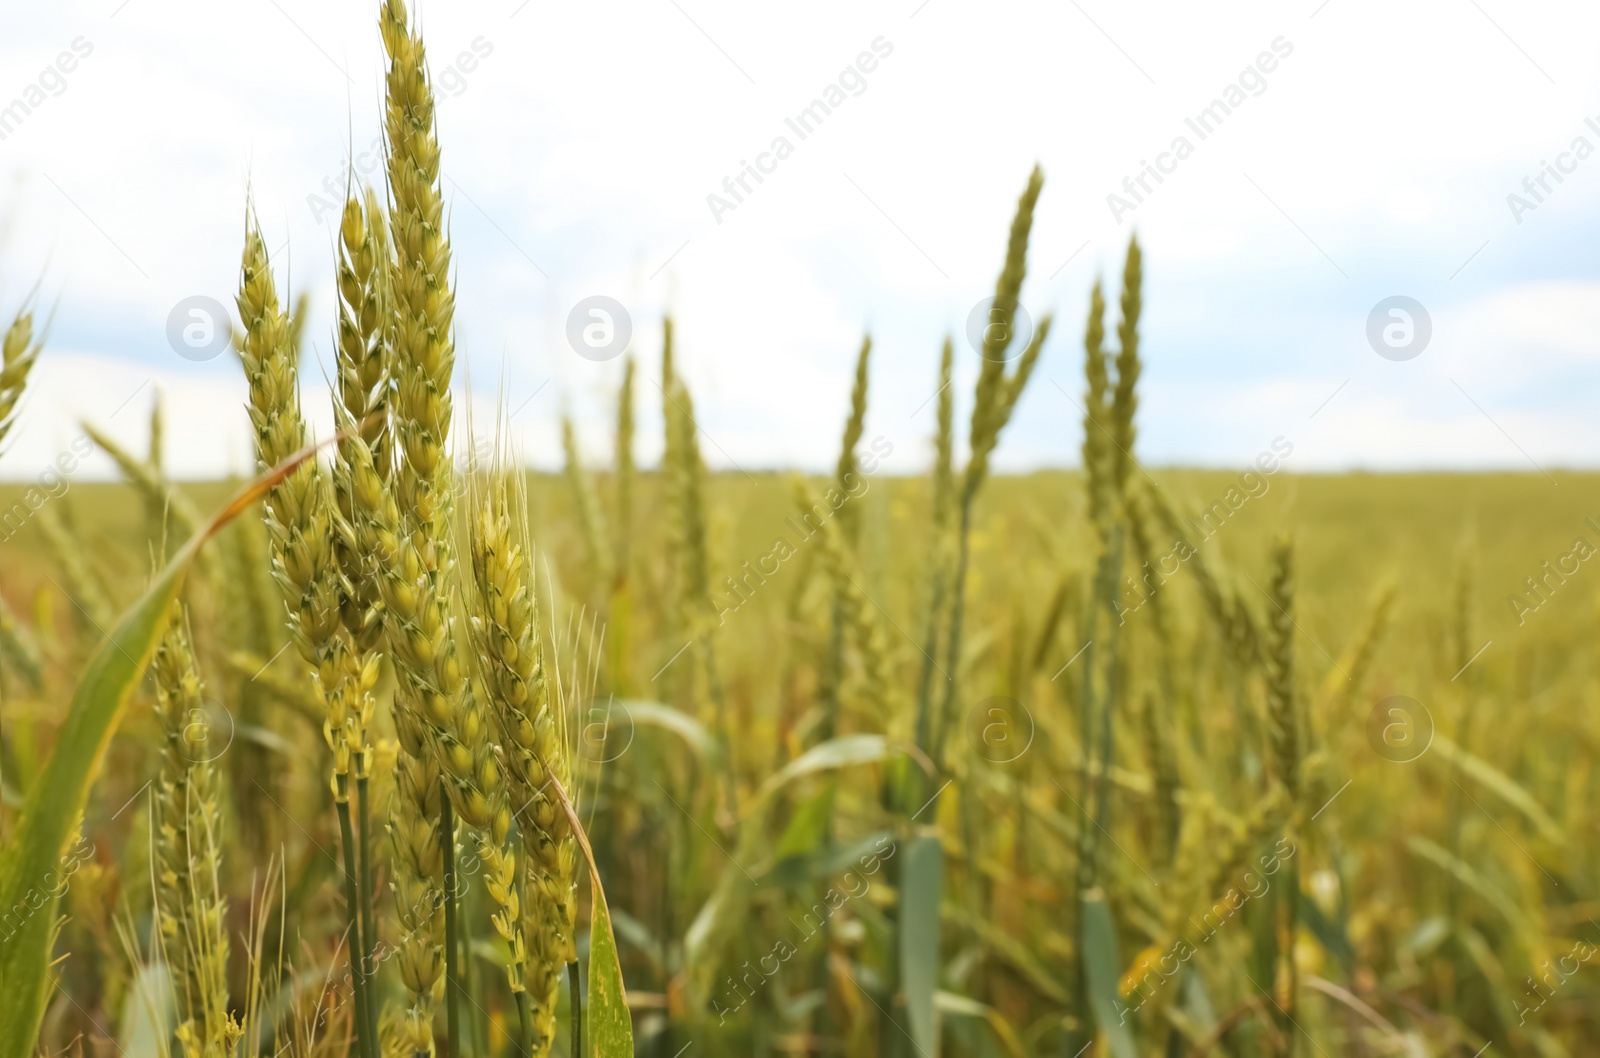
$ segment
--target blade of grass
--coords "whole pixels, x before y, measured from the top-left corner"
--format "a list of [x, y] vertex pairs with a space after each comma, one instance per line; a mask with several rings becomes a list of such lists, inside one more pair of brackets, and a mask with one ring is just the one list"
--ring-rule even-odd
[[940, 908], [943, 879], [943, 851], [939, 836], [929, 835], [915, 840], [908, 849], [902, 870], [899, 930], [902, 985], [911, 1035], [917, 1049], [924, 1055], [936, 1058], [939, 1043], [935, 1004], [938, 981], [940, 937]]
[[15, 935], [0, 947], [0, 1025], [6, 1026], [0, 1044], [0, 1058], [25, 1058], [32, 1053], [48, 999], [50, 955], [56, 933], [60, 885], [53, 881], [62, 854], [83, 813], [90, 785], [101, 764], [125, 706], [166, 626], [170, 605], [203, 544], [314, 453], [309, 446], [243, 488], [193, 536], [158, 575], [141, 599], [123, 615], [86, 666], [48, 763], [30, 791], [13, 836], [0, 857], [0, 908], [34, 907]]
[[[589, 1058], [633, 1058], [634, 1050], [631, 1019], [618, 951], [602, 884], [592, 848], [585, 830], [567, 792], [552, 772], [548, 772], [550, 786], [570, 824], [588, 866], [591, 882], [589, 1001], [584, 1010], [578, 986], [576, 964], [568, 964], [572, 982], [574, 1055]], [[586, 1020], [588, 1032], [582, 1031]]]

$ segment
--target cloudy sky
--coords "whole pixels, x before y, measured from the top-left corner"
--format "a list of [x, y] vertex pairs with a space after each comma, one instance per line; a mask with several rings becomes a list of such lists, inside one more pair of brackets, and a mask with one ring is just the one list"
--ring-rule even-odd
[[[1138, 454], [1152, 464], [1243, 465], [1280, 435], [1294, 443], [1291, 469], [1600, 465], [1600, 158], [1599, 9], [1570, 0], [1308, 0], [1199, 5], [1171, 1], [863, 0], [780, 7], [705, 0], [557, 4], [547, 0], [423, 0], [420, 14], [436, 83], [456, 267], [458, 344], [482, 425], [502, 399], [529, 460], [554, 466], [562, 411], [576, 416], [588, 455], [605, 460], [619, 360], [592, 363], [569, 345], [567, 320], [580, 300], [602, 294], [626, 306], [645, 380], [659, 378], [659, 319], [672, 310], [714, 466], [824, 465], [832, 460], [861, 334], [875, 338], [870, 429], [895, 443], [891, 472], [925, 464], [939, 341], [956, 333], [965, 394], [978, 358], [961, 337], [973, 306], [992, 291], [1014, 202], [1035, 162], [1045, 171], [1023, 304], [1061, 322], [999, 454], [1008, 469], [1076, 462], [1083, 320], [1093, 279], [1114, 276], [1134, 230], [1146, 249], [1145, 373]], [[306, 402], [321, 412], [332, 322], [333, 200], [349, 164], [375, 182], [382, 66], [374, 3], [321, 0], [69, 0], [12, 12], [0, 49], [0, 312], [8, 316], [36, 284], [55, 318], [18, 435], [0, 462], [0, 478], [29, 478], [91, 418], [141, 447], [156, 392], [170, 409], [166, 460], [185, 477], [244, 468], [249, 452], [242, 379], [229, 354], [195, 362], [168, 341], [168, 319], [186, 298], [232, 299], [247, 194], [252, 195], [285, 285], [312, 295]], [[1397, 296], [1426, 313], [1377, 320], [1402, 347], [1381, 357], [1368, 336], [1374, 308]], [[654, 458], [659, 390], [641, 383], [641, 457]], [[757, 160], [769, 171], [728, 209], [710, 197]], [[788, 121], [829, 96], [838, 105], [802, 139]]]

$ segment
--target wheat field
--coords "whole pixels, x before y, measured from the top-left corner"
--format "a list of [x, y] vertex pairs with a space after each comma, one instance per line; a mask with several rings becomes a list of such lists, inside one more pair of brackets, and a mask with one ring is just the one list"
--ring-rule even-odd
[[[610, 421], [615, 457], [587, 459], [568, 420], [563, 474], [530, 472], [497, 423], [473, 423], [456, 403], [455, 278], [431, 79], [423, 39], [402, 0], [383, 0], [377, 22], [385, 53], [383, 181], [349, 188], [337, 239], [332, 436], [308, 426], [304, 309], [247, 201], [232, 344], [256, 450], [251, 481], [175, 482], [164, 466], [159, 402], [140, 452], [88, 422], [47, 479], [0, 490], [0, 1058], [64, 1054], [138, 1058], [782, 1055], [1169, 1058], [1186, 1055], [1582, 1055], [1600, 1053], [1600, 862], [1596, 858], [1600, 606], [1586, 563], [1600, 545], [1592, 473], [1302, 474], [1283, 435], [1238, 469], [1147, 467], [1138, 460], [1145, 257], [1136, 240], [1071, 319], [1047, 319], [1013, 342], [1042, 172], [1027, 177], [1005, 243], [971, 392], [957, 385], [957, 345], [930, 332], [927, 380], [937, 411], [930, 473], [909, 476], [866, 422], [876, 394], [870, 337], [834, 410], [840, 441], [832, 474], [712, 472], [670, 316], [659, 363], [629, 358]], [[1076, 471], [992, 472], [1014, 409], [1045, 363], [1073, 385], [1060, 447]], [[50, 343], [29, 302], [6, 333], [0, 370], [0, 437], [29, 429], [25, 387]], [[650, 401], [665, 423], [660, 464], [638, 465], [636, 415]], [[70, 482], [71, 466], [99, 450], [120, 467], [122, 483]]]

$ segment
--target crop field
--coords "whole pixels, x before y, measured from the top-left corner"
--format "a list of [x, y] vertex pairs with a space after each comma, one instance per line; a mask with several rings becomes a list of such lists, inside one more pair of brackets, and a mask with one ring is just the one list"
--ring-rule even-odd
[[[937, 426], [908, 460], [866, 426], [877, 392], [870, 338], [834, 408], [838, 460], [831, 474], [709, 470], [686, 355], [665, 316], [660, 361], [628, 356], [609, 419], [610, 459], [587, 458], [567, 420], [563, 473], [530, 472], [498, 423], [474, 422], [458, 404], [452, 259], [427, 54], [406, 4], [385, 0], [378, 19], [386, 57], [382, 186], [350, 186], [337, 239], [332, 435], [313, 435], [304, 303], [248, 209], [230, 342], [256, 449], [251, 480], [179, 481], [165, 463], [160, 401], [137, 451], [88, 422], [38, 482], [0, 485], [0, 1058], [63, 1054], [136, 1058], [585, 1058], [824, 1055], [918, 1058], [1595, 1055], [1600, 1052], [1600, 664], [1600, 476], [1586, 472], [1299, 474], [1288, 435], [1233, 470], [1139, 462], [1145, 255], [1136, 239], [1075, 315], [1013, 334], [1044, 175], [1035, 168], [1017, 200], [970, 389], [954, 342], [931, 335], [926, 377]], [[1062, 389], [1062, 471], [994, 472], [1014, 409], [1046, 357]], [[39, 305], [15, 308], [0, 362], [0, 442], [29, 430], [29, 372], [52, 353]], [[650, 403], [664, 424], [660, 463], [640, 466], [639, 412]], [[111, 457], [121, 482], [78, 481], [73, 471], [95, 451]]]

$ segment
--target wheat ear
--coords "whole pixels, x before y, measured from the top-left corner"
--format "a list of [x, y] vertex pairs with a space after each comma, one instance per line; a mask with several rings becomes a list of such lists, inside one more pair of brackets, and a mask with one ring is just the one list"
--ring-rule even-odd
[[180, 605], [175, 603], [165, 634], [152, 659], [156, 710], [164, 735], [161, 773], [155, 786], [156, 878], [159, 927], [177, 999], [179, 1023], [176, 1033], [186, 1058], [228, 1058], [244, 1031], [229, 1010], [226, 974], [229, 952], [219, 850], [221, 821], [215, 765], [203, 758], [205, 732], [203, 691]]
[[1128, 478], [1133, 465], [1133, 456], [1136, 434], [1137, 382], [1142, 370], [1139, 354], [1138, 326], [1142, 308], [1142, 254], [1136, 238], [1130, 238], [1125, 263], [1120, 304], [1121, 316], [1118, 326], [1119, 350], [1116, 359], [1117, 378], [1112, 396], [1110, 412], [1113, 447], [1111, 452], [1113, 485], [1118, 496], [1126, 496]]
[[[433, 756], [447, 801], [439, 803], [438, 839], [443, 859], [447, 1035], [454, 1054], [459, 1034], [455, 984], [456, 970], [453, 815], [480, 832], [480, 848], [502, 850], [510, 827], [503, 772], [494, 752], [482, 706], [466, 680], [458, 650], [451, 592], [452, 550], [450, 544], [452, 474], [447, 452], [452, 415], [453, 299], [449, 284], [450, 244], [444, 229], [434, 103], [422, 40], [410, 27], [402, 0], [384, 0], [379, 23], [389, 60], [386, 101], [392, 266], [393, 430], [397, 455], [389, 501], [379, 504], [379, 554], [387, 643], [398, 676], [395, 717], [401, 744], [402, 795], [392, 816], [398, 846], [414, 857], [420, 825], [422, 758]], [[412, 1042], [420, 1053], [428, 1048], [427, 992], [437, 977], [437, 967], [408, 981], [413, 993]], [[408, 887], [421, 899], [427, 883], [412, 872]]]
[[[501, 884], [510, 896], [495, 919], [496, 928], [512, 947], [512, 991], [528, 999], [531, 1030], [527, 1043], [534, 1058], [547, 1056], [554, 1041], [556, 1000], [562, 968], [576, 959], [575, 838], [550, 781], [571, 790], [571, 764], [562, 712], [552, 704], [539, 633], [532, 550], [525, 537], [525, 498], [518, 479], [515, 489], [505, 475], [496, 475], [468, 520], [468, 546], [474, 591], [471, 625], [488, 692], [489, 713], [504, 755], [509, 791], [522, 839], [523, 863], [519, 878], [514, 860], [496, 860], [490, 867], [508, 871]], [[523, 894], [520, 918], [514, 896], [520, 888]]]
[[[341, 577], [341, 621], [350, 646], [344, 677], [351, 694], [351, 754], [356, 786], [359, 872], [360, 953], [365, 976], [375, 973], [376, 926], [373, 913], [372, 851], [369, 794], [372, 751], [369, 738], [374, 710], [373, 690], [380, 665], [383, 625], [375, 540], [364, 512], [378, 501], [392, 465], [392, 442], [388, 414], [391, 375], [388, 358], [390, 256], [384, 215], [375, 195], [369, 188], [361, 198], [349, 196], [341, 218], [339, 254], [336, 266], [338, 313], [335, 339], [337, 378], [334, 411], [340, 434], [332, 464], [334, 551]], [[366, 1010], [365, 1036], [376, 1041], [379, 1030], [375, 996]]]
[[[350, 820], [349, 798], [352, 764], [365, 742], [361, 701], [377, 678], [377, 662], [360, 667], [340, 614], [345, 585], [334, 555], [334, 507], [328, 480], [315, 460], [305, 460], [269, 490], [264, 507], [274, 576], [285, 599], [293, 642], [310, 669], [324, 712], [323, 734], [332, 754], [332, 785], [343, 845], [347, 910], [351, 920], [351, 967], [362, 1055], [374, 1058], [355, 885], [358, 869]], [[258, 465], [273, 468], [306, 445], [309, 436], [300, 408], [296, 348], [289, 320], [281, 308], [264, 243], [257, 227], [247, 228], [237, 306], [244, 333], [237, 352], [247, 378]]]
[[0, 443], [4, 442], [15, 424], [26, 382], [43, 346], [35, 338], [31, 309], [24, 309], [14, 319], [0, 342]]
[[[1293, 556], [1291, 541], [1285, 536], [1278, 539], [1273, 548], [1267, 633], [1264, 653], [1267, 681], [1267, 718], [1271, 753], [1277, 780], [1283, 786], [1291, 807], [1289, 828], [1291, 835], [1300, 809], [1300, 727], [1294, 687], [1293, 638], [1295, 634]], [[1292, 1030], [1298, 988], [1294, 949], [1298, 913], [1298, 860], [1288, 864], [1288, 876], [1277, 898], [1277, 932], [1276, 1009], [1281, 1029], [1286, 1035]]]

